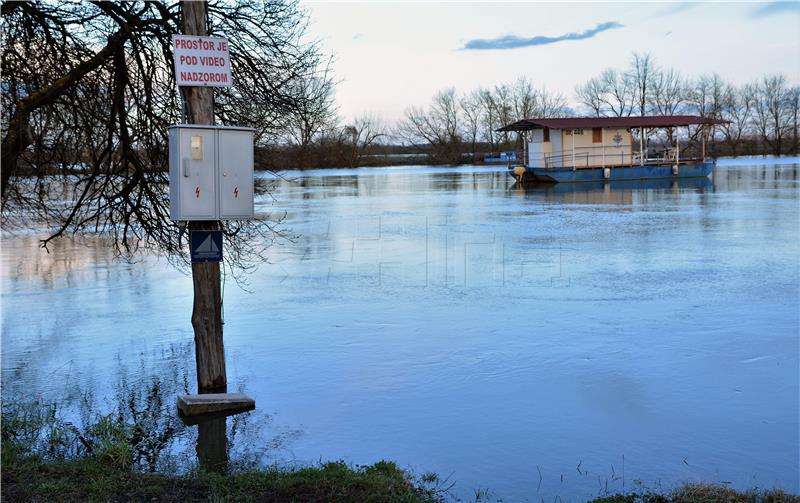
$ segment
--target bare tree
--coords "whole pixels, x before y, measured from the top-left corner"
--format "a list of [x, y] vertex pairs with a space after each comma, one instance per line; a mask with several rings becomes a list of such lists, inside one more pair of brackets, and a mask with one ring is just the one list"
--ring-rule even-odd
[[[510, 121], [516, 121], [541, 116], [541, 112], [540, 93], [526, 77], [519, 77], [511, 86], [513, 109], [513, 116]], [[520, 132], [516, 132], [516, 149], [523, 149], [524, 134]]]
[[[151, 2], [110, 3], [64, 0], [57, 2], [3, 2], [4, 50], [2, 57], [2, 215], [4, 226], [30, 225], [30, 218], [40, 219], [53, 232], [42, 240], [43, 246], [62, 236], [86, 233], [109, 237], [116, 252], [127, 257], [142, 247], [163, 253], [179, 264], [187, 261], [186, 237], [169, 218], [166, 164], [167, 126], [182, 121], [181, 104], [172, 69], [172, 35], [183, 31], [180, 5]], [[305, 16], [294, 0], [255, 1], [246, 3], [215, 2], [208, 5], [209, 34], [229, 36], [234, 87], [218, 91], [215, 112], [217, 122], [235, 121], [257, 127], [262, 135], [272, 134], [284, 127], [279, 119], [295, 110], [306, 99], [291, 83], [319, 74], [321, 55], [317, 45], [304, 43]], [[246, 268], [260, 261], [266, 244], [275, 238], [273, 220], [226, 222], [223, 227], [227, 242], [226, 265]], [[34, 179], [24, 176], [31, 173], [48, 174]]]
[[538, 99], [538, 108], [540, 111], [539, 115], [544, 118], [560, 117], [565, 116], [569, 113], [566, 97], [562, 94], [557, 92], [552, 92], [543, 87], [539, 92]]
[[719, 115], [722, 105], [725, 88], [725, 84], [721, 77], [717, 74], [703, 75], [694, 80], [688, 92], [688, 98], [690, 107], [694, 113], [703, 117], [709, 117], [713, 118]]
[[494, 150], [497, 142], [495, 130], [502, 126], [496, 113], [497, 107], [494, 96], [490, 89], [483, 88], [478, 90], [481, 99], [482, 113], [482, 119], [483, 139], [488, 143], [491, 150]]
[[577, 101], [591, 111], [592, 115], [597, 117], [601, 117], [605, 115], [605, 102], [603, 98], [605, 91], [603, 84], [599, 78], [591, 78], [586, 83], [577, 85], [575, 90]]
[[540, 115], [539, 96], [539, 92], [526, 77], [519, 77], [511, 86], [514, 120], [521, 120], [527, 118], [532, 118]]
[[787, 86], [785, 76], [781, 75], [764, 76], [753, 88], [755, 92], [753, 103], [754, 118], [757, 129], [765, 146], [770, 148], [774, 155], [781, 155], [784, 151], [785, 141], [792, 128], [792, 120], [793, 110], [790, 90]]
[[687, 92], [685, 83], [679, 72], [673, 69], [659, 70], [652, 74], [650, 89], [649, 101], [651, 109], [658, 115], [675, 115], [681, 112], [686, 102]]
[[381, 137], [385, 137], [387, 128], [383, 120], [378, 116], [374, 114], [364, 114], [355, 118], [352, 123], [344, 128], [344, 135], [350, 146], [350, 166], [354, 168], [358, 166], [362, 157], [370, 146], [377, 143]]
[[754, 92], [751, 86], [745, 86], [739, 89], [731, 85], [727, 85], [723, 93], [723, 97], [721, 111], [721, 118], [730, 122], [720, 125], [723, 136], [723, 141], [727, 144], [730, 149], [731, 153], [734, 157], [738, 155], [738, 149], [744, 137], [751, 132], [752, 110], [752, 96]]
[[[686, 84], [678, 72], [672, 69], [662, 70], [658, 69], [649, 75], [651, 80], [648, 92], [650, 93], [648, 100], [650, 104], [650, 110], [659, 115], [674, 115], [681, 112], [685, 107], [687, 96]], [[671, 145], [674, 141], [675, 130], [671, 128], [667, 128], [665, 132], [666, 142]]]
[[629, 73], [610, 68], [605, 70], [597, 77], [591, 79], [585, 84], [576, 88], [577, 96], [580, 103], [588, 107], [596, 116], [613, 116], [622, 117], [631, 115], [635, 107], [636, 89]]
[[287, 132], [290, 139], [298, 148], [298, 164], [302, 167], [306, 167], [306, 159], [310, 147], [316, 135], [325, 130], [334, 129], [337, 124], [337, 109], [334, 102], [334, 83], [330, 75], [330, 62], [326, 69], [318, 74], [301, 76], [290, 82], [289, 86], [296, 99], [296, 105], [289, 115]]
[[800, 114], [800, 86], [794, 86], [789, 90], [787, 103], [789, 110], [790, 121], [792, 137], [792, 144], [791, 151], [796, 155], [800, 149], [800, 141], [797, 134], [800, 134], [798, 121]]
[[[495, 106], [494, 114], [497, 119], [498, 123], [503, 125], [513, 123], [516, 119], [514, 112], [514, 99], [513, 92], [510, 85], [505, 84], [499, 84], [494, 87], [492, 104]], [[503, 144], [507, 147], [510, 143], [510, 132], [502, 132], [503, 138]]]
[[461, 142], [459, 126], [458, 102], [454, 87], [438, 92], [427, 109], [412, 107], [406, 110], [405, 117], [398, 126], [398, 136], [415, 145], [427, 145], [431, 157], [434, 162], [459, 163], [461, 159]]
[[[709, 75], [702, 75], [690, 84], [687, 93], [687, 99], [688, 109], [695, 114], [703, 117], [714, 118], [719, 118], [723, 106], [725, 87], [725, 83], [717, 73]], [[717, 137], [718, 126], [711, 124], [710, 137], [713, 142]]]
[[653, 77], [657, 72], [655, 61], [650, 53], [634, 53], [631, 58], [630, 67], [628, 75], [633, 87], [633, 99], [639, 115], [643, 116], [647, 114], [647, 107], [650, 97], [650, 88]]
[[463, 119], [462, 121], [463, 135], [470, 143], [470, 152], [474, 155], [481, 125], [483, 108], [482, 105], [482, 99], [480, 90], [475, 90], [466, 95], [461, 97], [459, 104]]

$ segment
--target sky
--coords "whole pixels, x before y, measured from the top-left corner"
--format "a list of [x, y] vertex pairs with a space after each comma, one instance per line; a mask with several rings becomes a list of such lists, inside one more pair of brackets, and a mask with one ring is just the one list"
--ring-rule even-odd
[[321, 42], [323, 49], [334, 57], [333, 68], [337, 81], [336, 100], [343, 120], [367, 113], [376, 114], [391, 122], [401, 118], [406, 107], [426, 105], [435, 92], [453, 86], [460, 92], [512, 81], [523, 75], [538, 86], [562, 93], [574, 105], [574, 87], [610, 67], [625, 68], [633, 52], [650, 52], [660, 66], [674, 68], [689, 77], [716, 72], [729, 82], [741, 84], [771, 73], [784, 73], [792, 84], [800, 84], [800, 0], [789, 2], [621, 3], [599, 2], [582, 3], [362, 2], [332, 2], [308, 1], [301, 3], [310, 15], [309, 36]]

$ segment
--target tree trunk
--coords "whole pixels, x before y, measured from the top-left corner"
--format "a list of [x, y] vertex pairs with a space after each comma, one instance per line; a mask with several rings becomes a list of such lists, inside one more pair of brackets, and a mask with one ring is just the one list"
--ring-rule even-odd
[[28, 123], [29, 118], [27, 114], [22, 114], [18, 112], [10, 119], [8, 130], [2, 142], [2, 151], [0, 173], [0, 201], [5, 202], [8, 187], [12, 176], [15, 174], [18, 160], [22, 154], [32, 142], [32, 137]]
[[[191, 319], [195, 337], [196, 364], [199, 393], [227, 393], [227, 384], [224, 354], [222, 315], [221, 309], [220, 262], [192, 263], [192, 275], [194, 290], [193, 314]], [[182, 88], [186, 102], [189, 124], [213, 124], [213, 92], [212, 88], [192, 87]], [[207, 36], [206, 21], [206, 2], [182, 1], [181, 6], [184, 20], [184, 34]], [[192, 221], [189, 225], [189, 230], [218, 230], [219, 222]]]

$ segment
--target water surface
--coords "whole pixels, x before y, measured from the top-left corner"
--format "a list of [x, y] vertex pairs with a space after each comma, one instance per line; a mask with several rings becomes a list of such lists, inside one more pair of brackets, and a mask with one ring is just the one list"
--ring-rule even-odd
[[[360, 465], [390, 458], [419, 472], [435, 471], [456, 481], [455, 494], [470, 497], [474, 488], [487, 488], [506, 500], [577, 499], [633, 487], [637, 480], [650, 487], [669, 486], [685, 480], [718, 481], [742, 488], [778, 486], [800, 492], [798, 422], [800, 302], [800, 166], [737, 161], [721, 165], [709, 180], [521, 188], [497, 167], [414, 167], [292, 172], [256, 205], [260, 214], [287, 212], [286, 226], [297, 237], [271, 249], [270, 261], [248, 277], [247, 292], [227, 278], [224, 293], [225, 336], [229, 382], [251, 393], [276, 426], [302, 432], [278, 455], [282, 461], [305, 463], [340, 458]], [[2, 379], [5, 397], [58, 396], [85, 384], [107, 393], [116, 365], [113, 359], [191, 341], [191, 279], [152, 256], [131, 264], [114, 261], [103, 243], [61, 243], [48, 254], [36, 248], [36, 232], [2, 237]]]

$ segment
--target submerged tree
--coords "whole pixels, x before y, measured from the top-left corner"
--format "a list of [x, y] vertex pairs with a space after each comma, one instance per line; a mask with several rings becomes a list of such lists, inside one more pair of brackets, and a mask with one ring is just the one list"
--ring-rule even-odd
[[297, 147], [298, 153], [297, 161], [300, 167], [306, 167], [306, 160], [314, 139], [322, 133], [328, 133], [333, 129], [337, 129], [337, 112], [334, 102], [334, 84], [330, 76], [330, 67], [329, 64], [321, 75], [314, 75], [296, 78], [289, 82], [289, 88], [296, 99], [295, 105], [288, 115], [287, 140]]
[[720, 117], [729, 122], [719, 125], [723, 135], [723, 140], [730, 150], [733, 157], [739, 154], [738, 148], [744, 139], [751, 131], [753, 97], [752, 99], [753, 92], [752, 87], [748, 85], [740, 88], [728, 84], [723, 92], [723, 96]]
[[[663, 115], [693, 114], [708, 118], [721, 119], [730, 122], [711, 125], [709, 129], [694, 127], [689, 128], [689, 140], [700, 141], [700, 133], [707, 132], [713, 150], [720, 139], [733, 156], [740, 154], [748, 144], [751, 152], [756, 144], [761, 143], [763, 153], [769, 152], [778, 155], [789, 152], [796, 152], [799, 146], [800, 86], [789, 87], [784, 75], [766, 76], [752, 84], [737, 86], [727, 83], [717, 73], [700, 75], [696, 78], [684, 78], [676, 69], [659, 67], [651, 55], [634, 53], [626, 69], [608, 69], [575, 88], [575, 97], [586, 113], [599, 117], [631, 115], [636, 112]], [[674, 142], [674, 132], [669, 129], [659, 134], [669, 143]]]
[[[180, 96], [176, 89], [172, 66], [172, 34], [182, 33], [181, 6], [150, 2], [109, 2], [61, 1], [3, 2], [2, 109], [2, 214], [4, 225], [12, 225], [20, 219], [40, 219], [52, 232], [42, 242], [45, 247], [53, 239], [70, 234], [94, 233], [111, 238], [116, 253], [127, 257], [143, 247], [165, 254], [179, 263], [186, 261], [185, 237], [169, 218], [167, 167], [167, 126], [183, 121]], [[316, 44], [304, 42], [306, 19], [295, 0], [256, 1], [245, 3], [211, 2], [208, 7], [209, 34], [229, 37], [234, 86], [216, 91], [215, 116], [217, 123], [233, 123], [255, 127], [259, 139], [279, 137], [287, 127], [286, 119], [310, 99], [293, 83], [325, 77], [320, 49]], [[246, 267], [261, 258], [265, 239], [274, 239], [274, 220], [226, 222], [223, 227], [228, 244], [227, 263]]]
[[373, 145], [377, 144], [386, 134], [387, 128], [383, 120], [380, 116], [373, 114], [363, 114], [355, 118], [351, 123], [344, 127], [343, 132], [345, 138], [345, 142], [349, 147], [349, 161], [350, 167], [357, 167], [369, 148]]
[[525, 77], [520, 77], [510, 84], [498, 84], [491, 88], [480, 87], [460, 96], [453, 87], [437, 93], [428, 108], [410, 107], [397, 128], [397, 135], [409, 143], [425, 147], [434, 162], [461, 162], [461, 155], [465, 149], [474, 154], [480, 143], [491, 151], [499, 148], [504, 149], [523, 148], [523, 135], [515, 132], [498, 132], [497, 130], [505, 125], [527, 118], [556, 117], [568, 115], [567, 101], [563, 95], [534, 85]]
[[455, 164], [461, 161], [461, 140], [459, 122], [459, 104], [454, 87], [436, 93], [428, 108], [412, 107], [406, 110], [405, 117], [398, 126], [397, 133], [400, 138], [414, 145], [427, 145], [430, 150], [431, 157], [437, 162], [443, 162]]
[[793, 96], [793, 90], [787, 86], [786, 78], [782, 75], [770, 75], [764, 77], [753, 86], [753, 117], [756, 129], [765, 147], [769, 149], [777, 156], [785, 153], [787, 140], [798, 133], [792, 133], [793, 127], [796, 132], [797, 119], [796, 100]]

